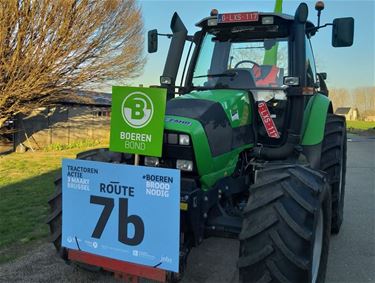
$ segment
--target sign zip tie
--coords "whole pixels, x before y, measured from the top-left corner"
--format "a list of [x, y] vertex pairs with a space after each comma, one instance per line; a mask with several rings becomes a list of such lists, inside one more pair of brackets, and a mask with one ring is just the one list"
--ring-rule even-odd
[[75, 238], [75, 241], [79, 251], [81, 251], [81, 249], [78, 242], [76, 235], [74, 238]]
[[159, 263], [152, 267], [154, 268], [158, 268], [162, 263], [163, 262], [159, 262]]

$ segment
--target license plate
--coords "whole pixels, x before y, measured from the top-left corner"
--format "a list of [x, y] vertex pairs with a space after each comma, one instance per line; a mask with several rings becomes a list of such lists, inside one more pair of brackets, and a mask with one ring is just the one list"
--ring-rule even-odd
[[259, 14], [256, 12], [244, 12], [242, 13], [233, 13], [219, 14], [218, 17], [218, 23], [226, 23], [245, 22], [254, 22], [259, 20]]
[[261, 117], [263, 124], [266, 130], [267, 134], [270, 138], [276, 138], [276, 139], [280, 138], [280, 136], [277, 129], [275, 124], [272, 118], [266, 103], [264, 102], [260, 102], [258, 105], [258, 112]]

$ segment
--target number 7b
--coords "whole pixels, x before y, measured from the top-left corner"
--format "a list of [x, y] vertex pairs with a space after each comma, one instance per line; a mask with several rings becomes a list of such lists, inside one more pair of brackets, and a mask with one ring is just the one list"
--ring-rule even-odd
[[[118, 227], [118, 240], [124, 244], [133, 246], [138, 245], [143, 241], [144, 235], [144, 223], [142, 219], [137, 215], [128, 215], [128, 198], [119, 198], [119, 204]], [[94, 204], [105, 205], [93, 232], [91, 237], [95, 238], [100, 239], [103, 232], [114, 207], [114, 199], [100, 196], [90, 195], [90, 203]], [[128, 237], [128, 225], [131, 224], [134, 226], [134, 233], [133, 237]]]

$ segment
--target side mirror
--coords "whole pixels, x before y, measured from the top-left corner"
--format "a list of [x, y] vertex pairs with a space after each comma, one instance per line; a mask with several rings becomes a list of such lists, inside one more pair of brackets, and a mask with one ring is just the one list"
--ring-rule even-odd
[[328, 79], [327, 78], [327, 73], [323, 72], [322, 73], [318, 73], [319, 78], [323, 79], [324, 80]]
[[148, 31], [148, 53], [155, 53], [157, 51], [158, 47], [158, 34], [157, 29], [152, 30]]
[[333, 23], [332, 34], [332, 46], [335, 47], [347, 47], [352, 46], [353, 42], [354, 34], [354, 20], [351, 16], [346, 18], [338, 18], [334, 19]]

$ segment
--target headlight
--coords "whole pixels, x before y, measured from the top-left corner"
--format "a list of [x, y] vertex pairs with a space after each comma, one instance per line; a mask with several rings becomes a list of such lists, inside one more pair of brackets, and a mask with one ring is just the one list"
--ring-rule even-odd
[[176, 164], [176, 168], [183, 171], [192, 171], [193, 169], [193, 161], [185, 160], [177, 160]]
[[179, 135], [179, 144], [182, 145], [189, 145], [190, 143], [190, 139], [189, 135], [188, 135], [183, 134]]
[[157, 167], [159, 164], [159, 158], [155, 157], [147, 157], [147, 155], [144, 159], [144, 163], [146, 166], [150, 166]]
[[273, 24], [274, 22], [274, 18], [271, 16], [267, 16], [269, 17], [262, 17], [262, 24], [267, 25]]
[[178, 144], [178, 135], [176, 134], [168, 134], [167, 136], [167, 140], [168, 144]]

